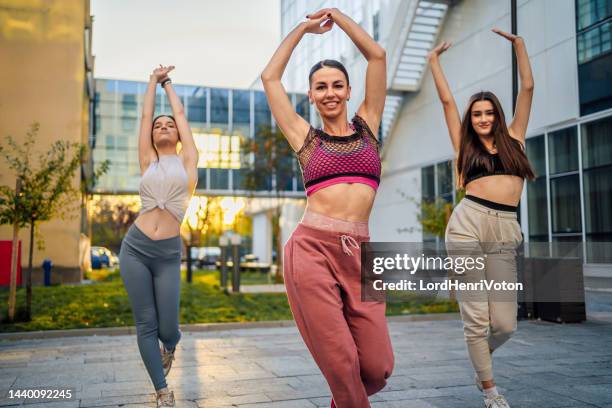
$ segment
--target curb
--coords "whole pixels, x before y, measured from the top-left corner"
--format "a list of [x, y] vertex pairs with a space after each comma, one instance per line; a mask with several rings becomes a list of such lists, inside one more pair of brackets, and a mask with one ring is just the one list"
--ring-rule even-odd
[[[62, 338], [88, 336], [105, 336], [136, 335], [136, 330], [134, 326], [120, 327], [56, 330], [23, 332], [5, 333], [0, 333], [0, 341]], [[183, 324], [180, 327], [182, 332], [204, 332], [238, 330], [268, 328], [291, 327], [295, 326], [294, 320], [281, 320], [279, 321], [241, 322], [219, 323]], [[456, 320], [460, 318], [459, 313], [435, 313], [433, 314], [409, 315], [387, 316], [388, 322], [440, 321], [447, 320]]]

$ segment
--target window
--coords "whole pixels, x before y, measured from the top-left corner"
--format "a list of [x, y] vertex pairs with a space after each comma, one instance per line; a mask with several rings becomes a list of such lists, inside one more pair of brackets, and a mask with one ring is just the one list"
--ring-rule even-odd
[[[441, 199], [452, 204], [454, 200], [453, 167], [453, 161], [449, 160], [425, 167], [421, 168], [421, 197], [422, 201], [431, 203], [436, 201], [436, 199]], [[435, 242], [440, 243], [439, 237], [429, 232], [423, 231], [423, 242]]]
[[135, 117], [122, 117], [121, 120], [122, 128], [123, 132], [131, 136], [133, 136], [136, 132], [136, 126], [137, 122]]
[[580, 106], [581, 115], [585, 115], [612, 107], [612, 2], [608, 0], [576, 0], [576, 36]]
[[187, 117], [189, 122], [192, 127], [201, 128], [205, 128], [207, 120], [206, 115], [207, 92], [206, 88], [197, 87], [187, 90]]
[[421, 173], [421, 182], [422, 196], [422, 200], [431, 201], [435, 200], [435, 188], [434, 169], [434, 165], [422, 168]]
[[211, 95], [211, 121], [210, 125], [212, 129], [218, 129], [222, 131], [227, 131], [228, 127], [229, 112], [228, 97], [228, 90], [212, 88], [210, 91]]
[[578, 62], [580, 64], [590, 61], [600, 55], [608, 53], [612, 50], [611, 34], [612, 28], [612, 21], [608, 21], [582, 33], [577, 36]]
[[577, 139], [577, 128], [574, 126], [572, 127], [552, 132], [548, 135], [550, 174], [556, 174], [578, 170]]
[[[612, 137], [612, 117], [609, 117], [581, 125], [583, 179], [586, 241], [591, 243], [600, 242], [612, 242]], [[587, 245], [587, 261], [607, 263], [612, 263], [612, 248], [607, 244]]]
[[257, 133], [261, 126], [271, 126], [271, 112], [268, 105], [266, 97], [264, 93], [259, 91], [254, 91], [255, 104], [254, 111], [255, 117], [255, 132]]
[[530, 163], [536, 175], [536, 179], [532, 181], [527, 181], [527, 193], [529, 240], [535, 242], [548, 242], [548, 208], [546, 184], [545, 142], [543, 134], [526, 140], [526, 152]]
[[133, 94], [123, 94], [122, 97], [122, 115], [125, 117], [131, 117], [136, 118], [138, 115], [137, 109], [138, 107], [137, 100], [137, 96]]
[[199, 168], [197, 169], [198, 173], [198, 179], [196, 188], [203, 190], [208, 188], [206, 181], [207, 177], [206, 178], [207, 173], [207, 169], [203, 168]]
[[250, 137], [250, 91], [233, 90], [232, 95], [232, 111], [233, 133], [239, 135]]
[[437, 190], [437, 195], [445, 201], [452, 204], [453, 202], [453, 197], [452, 166], [452, 161], [447, 161], [445, 162], [437, 163], [436, 166]]
[[209, 169], [210, 175], [210, 189], [214, 189], [219, 190], [217, 189], [225, 190], [229, 189], [229, 169]]
[[194, 141], [199, 153], [199, 158], [198, 167], [203, 168], [240, 168], [240, 136], [234, 136], [215, 134], [206, 134], [194, 133]]
[[555, 178], [551, 178], [551, 197], [552, 219], [552, 234], [581, 233], [580, 200], [575, 199], [580, 196], [579, 181], [579, 174]]
[[608, 0], [576, 0], [576, 6], [577, 10], [576, 14], [577, 18], [577, 30], [580, 31], [612, 16], [612, 3]]
[[551, 221], [552, 238], [563, 236], [580, 236], [582, 231], [580, 201], [575, 198], [580, 196], [580, 187], [578, 165], [577, 126], [567, 128], [548, 133], [548, 150], [550, 179]]

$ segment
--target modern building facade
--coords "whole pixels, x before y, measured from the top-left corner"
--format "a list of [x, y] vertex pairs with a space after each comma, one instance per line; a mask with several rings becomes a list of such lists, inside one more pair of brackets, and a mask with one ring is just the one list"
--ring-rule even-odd
[[[251, 192], [245, 190], [243, 181], [245, 161], [249, 160], [249, 154], [243, 151], [242, 144], [245, 139], [257, 140], [262, 129], [274, 127], [272, 116], [264, 93], [256, 90], [229, 89], [179, 85], [173, 85], [182, 101], [200, 155], [197, 194], [246, 196]], [[101, 178], [95, 189], [96, 193], [130, 194], [137, 193], [140, 176], [137, 150], [139, 123], [146, 83], [120, 80], [96, 79], [94, 150], [94, 162], [99, 163], [107, 159], [112, 163], [109, 172]], [[301, 175], [294, 157], [289, 157], [292, 163], [292, 175], [281, 190], [285, 197], [302, 197], [304, 189], [301, 180]], [[297, 110], [306, 118], [310, 118], [310, 107], [306, 95], [292, 94], [292, 98]], [[163, 113], [172, 113], [164, 91], [158, 86], [156, 97], [156, 115]], [[270, 177], [255, 194], [259, 196], [271, 196], [275, 187]]]
[[[43, 2], [31, 0], [0, 0], [0, 54], [2, 59], [0, 74], [4, 79], [0, 96], [0, 119], [3, 125], [0, 137], [4, 145], [6, 135], [11, 135], [18, 141], [23, 140], [30, 125], [35, 122], [39, 122], [40, 128], [35, 149], [37, 154], [46, 152], [56, 140], [61, 140], [89, 145], [92, 133], [90, 117], [93, 106], [93, 69], [94, 59], [91, 53], [92, 19], [88, 0], [51, 0]], [[54, 265], [52, 282], [80, 281], [83, 273], [89, 266], [89, 222], [87, 197], [83, 197], [82, 209], [65, 220], [57, 219], [40, 223], [40, 232], [45, 242], [45, 250], [34, 250], [33, 262], [35, 269], [34, 282], [41, 281], [40, 267], [43, 259], [50, 258]], [[15, 188], [15, 176], [4, 161], [0, 159], [0, 184]], [[22, 242], [22, 264], [27, 267], [29, 247], [29, 229], [21, 229], [19, 238]], [[81, 170], [74, 175], [73, 186], [78, 189], [91, 173], [91, 163], [84, 163]], [[0, 226], [0, 240], [12, 240], [12, 226]], [[38, 163], [37, 156], [30, 158], [33, 167], [37, 167]]]
[[[544, 0], [374, 1], [304, 1], [282, 0], [282, 32], [284, 36], [308, 13], [324, 7], [338, 7], [357, 21], [376, 38], [388, 52], [388, 98], [383, 121], [383, 175], [370, 222], [372, 239], [378, 241], [416, 241], [438, 239], [423, 233], [418, 220], [421, 200], [439, 197], [450, 202], [456, 199], [452, 148], [435, 87], [426, 60], [427, 53], [441, 40], [451, 41], [453, 45], [440, 59], [460, 110], [464, 109], [470, 95], [481, 90], [490, 90], [499, 97], [507, 118], [513, 116], [512, 44], [489, 30], [494, 27], [511, 32], [512, 16], [516, 17], [517, 33], [525, 39], [535, 80], [535, 92], [527, 136], [527, 151], [538, 177], [526, 185], [520, 207], [521, 225], [526, 241], [573, 242], [612, 241], [612, 45], [611, 41], [612, 3], [605, 0]], [[308, 69], [321, 58], [334, 58], [344, 62], [351, 76], [353, 95], [349, 107], [352, 114], [362, 99], [365, 61], [343, 32], [335, 27], [329, 34], [307, 37], [298, 47], [286, 75], [286, 83], [292, 92], [306, 90]], [[606, 264], [612, 263], [605, 251], [593, 252], [584, 244], [587, 263]], [[612, 268], [604, 267], [593, 273], [612, 276]]]

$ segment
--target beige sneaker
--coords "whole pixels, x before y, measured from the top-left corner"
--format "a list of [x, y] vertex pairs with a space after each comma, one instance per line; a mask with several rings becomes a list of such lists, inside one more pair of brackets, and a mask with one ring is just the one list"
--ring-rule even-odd
[[162, 346], [160, 350], [163, 367], [165, 377], [166, 376], [167, 376], [171, 368], [173, 360], [175, 359], [174, 354], [176, 350], [172, 351], [167, 351], [163, 345]]
[[173, 391], [169, 391], [167, 392], [158, 392], [156, 396], [157, 404], [157, 408], [164, 407], [175, 407], [175, 401]]

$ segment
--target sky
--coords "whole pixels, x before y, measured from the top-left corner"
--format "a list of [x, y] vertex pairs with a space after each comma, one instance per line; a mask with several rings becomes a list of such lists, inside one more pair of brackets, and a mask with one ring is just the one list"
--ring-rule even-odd
[[173, 83], [238, 88], [247, 88], [255, 81], [280, 43], [280, 0], [91, 0], [91, 13], [94, 17], [92, 47], [95, 58], [94, 77], [146, 81], [154, 68], [160, 64], [176, 66], [171, 75]]

